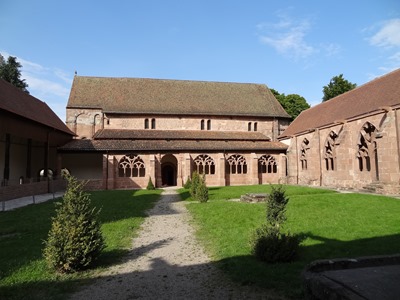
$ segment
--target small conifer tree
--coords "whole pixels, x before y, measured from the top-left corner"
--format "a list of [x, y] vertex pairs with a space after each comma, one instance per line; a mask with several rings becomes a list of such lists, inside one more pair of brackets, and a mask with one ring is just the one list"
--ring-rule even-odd
[[205, 178], [204, 174], [203, 176], [199, 176], [199, 183], [196, 190], [196, 200], [197, 200], [202, 203], [203, 203], [207, 202], [209, 198], [208, 193], [208, 189], [206, 185]]
[[46, 241], [44, 242], [45, 246], [43, 254], [49, 266], [57, 271], [64, 273], [70, 273], [86, 268], [98, 257], [105, 246], [103, 237], [101, 231], [100, 224], [97, 220], [99, 211], [91, 207], [91, 202], [88, 194], [84, 193], [83, 188], [85, 183], [81, 183], [75, 178], [71, 176], [66, 176], [67, 184], [67, 188], [62, 202], [57, 203], [56, 216], [52, 218], [52, 224]]
[[155, 189], [154, 185], [150, 176], [149, 175], [149, 179], [148, 184], [146, 188], [148, 190], [155, 190]]
[[193, 200], [196, 200], [196, 196], [197, 188], [200, 183], [200, 177], [197, 171], [194, 171], [192, 175], [192, 177], [190, 189], [190, 193]]
[[186, 183], [184, 185], [185, 190], [186, 189], [190, 189], [191, 185], [191, 180], [189, 176], [188, 177]]

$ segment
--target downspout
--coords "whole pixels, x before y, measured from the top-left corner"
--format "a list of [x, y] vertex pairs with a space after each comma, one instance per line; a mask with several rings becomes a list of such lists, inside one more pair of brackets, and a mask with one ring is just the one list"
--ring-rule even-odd
[[108, 167], [109, 156], [109, 152], [107, 149], [106, 156], [106, 184], [105, 189], [108, 190], [108, 172], [109, 168]]
[[297, 136], [295, 136], [296, 156], [296, 172], [297, 170], [296, 182], [297, 186], [299, 183], [299, 160], [298, 151]]
[[395, 111], [395, 125], [396, 131], [397, 147], [398, 159], [399, 171], [400, 173], [400, 146], [399, 127], [397, 113], [398, 113], [398, 109], [396, 110]]
[[322, 168], [321, 151], [321, 145], [320, 134], [320, 130], [318, 129], [317, 128], [318, 132], [318, 149], [319, 165], [319, 185], [322, 186]]

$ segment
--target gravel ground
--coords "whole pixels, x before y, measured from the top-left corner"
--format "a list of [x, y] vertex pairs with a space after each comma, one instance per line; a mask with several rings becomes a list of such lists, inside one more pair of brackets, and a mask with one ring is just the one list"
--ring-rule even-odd
[[138, 237], [133, 240], [133, 249], [123, 263], [112, 267], [105, 272], [91, 285], [84, 287], [70, 298], [73, 299], [185, 299], [284, 299], [270, 292], [249, 286], [240, 286], [236, 285], [228, 279], [212, 264], [202, 248], [195, 239], [193, 229], [190, 225], [190, 217], [184, 203], [180, 199], [175, 190], [166, 189], [153, 209], [148, 212], [149, 216], [143, 224]]

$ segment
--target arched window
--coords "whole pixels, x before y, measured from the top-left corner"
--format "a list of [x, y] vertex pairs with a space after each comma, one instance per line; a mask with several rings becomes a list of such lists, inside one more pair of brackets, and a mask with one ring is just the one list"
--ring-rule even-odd
[[305, 137], [304, 140], [302, 142], [300, 150], [300, 158], [301, 166], [302, 170], [307, 170], [308, 166], [307, 159], [308, 156], [307, 153], [310, 148], [309, 146], [309, 142]]
[[144, 127], [145, 129], [149, 129], [149, 119], [146, 118], [144, 121]]
[[211, 130], [211, 120], [207, 120], [207, 130]]
[[331, 131], [328, 136], [325, 142], [324, 147], [324, 155], [326, 170], [335, 170], [336, 166], [335, 165], [336, 159], [335, 148], [336, 140], [338, 136], [334, 131]]
[[261, 173], [277, 173], [277, 166], [276, 159], [270, 155], [264, 155], [260, 157], [258, 161], [258, 172]]
[[[363, 126], [360, 131], [358, 142], [357, 144], [358, 146], [357, 156], [359, 164], [359, 171], [371, 171], [371, 155], [374, 155], [374, 159], [377, 155], [375, 154], [377, 153], [376, 144], [374, 140], [375, 138], [376, 130], [375, 126], [368, 122], [366, 122]], [[377, 165], [377, 158], [375, 162]], [[375, 169], [378, 170], [378, 168]]]
[[215, 163], [213, 159], [208, 155], [198, 155], [194, 160], [195, 166], [196, 164], [197, 172], [200, 174], [215, 174]]
[[201, 120], [201, 130], [204, 130], [205, 128], [205, 121], [203, 120]]
[[252, 124], [250, 121], [248, 124], [248, 131], [251, 131], [252, 125]]
[[227, 160], [226, 168], [226, 172], [229, 174], [247, 174], [247, 164], [245, 158], [241, 155], [235, 154], [237, 155], [231, 155]]
[[156, 129], [156, 121], [153, 117], [153, 119], [151, 119], [151, 129]]
[[258, 127], [257, 129], [258, 126], [258, 123], [256, 122], [254, 122], [254, 127], [253, 127], [255, 132], [256, 130], [257, 132]]
[[145, 175], [145, 165], [142, 159], [137, 155], [126, 155], [121, 158], [118, 165], [119, 169], [119, 177], [144, 177]]

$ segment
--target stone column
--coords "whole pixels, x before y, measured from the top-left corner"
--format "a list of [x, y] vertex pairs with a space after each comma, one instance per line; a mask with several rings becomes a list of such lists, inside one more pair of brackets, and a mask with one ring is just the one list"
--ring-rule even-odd
[[154, 154], [150, 154], [149, 157], [149, 168], [148, 173], [151, 179], [155, 186], [157, 186], [156, 179], [157, 175], [156, 174], [156, 159]]
[[251, 156], [250, 167], [250, 171], [248, 175], [250, 175], [250, 179], [249, 177], [247, 181], [249, 184], [259, 184], [258, 171], [258, 158], [256, 154], [255, 153], [251, 153], [250, 158]]
[[225, 161], [225, 157], [223, 153], [221, 153], [218, 155], [218, 159], [216, 163], [218, 177], [218, 181], [220, 186], [225, 186], [226, 184], [226, 171], [225, 169], [226, 165]]

